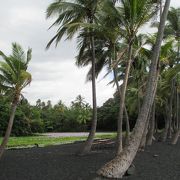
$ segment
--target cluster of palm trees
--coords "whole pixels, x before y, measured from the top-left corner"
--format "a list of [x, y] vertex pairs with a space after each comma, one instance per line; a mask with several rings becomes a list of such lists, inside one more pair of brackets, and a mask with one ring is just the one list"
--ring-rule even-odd
[[[96, 78], [103, 68], [107, 68], [107, 74], [113, 74], [115, 83], [119, 96], [119, 108], [117, 136], [117, 150], [116, 157], [111, 161], [104, 165], [98, 172], [99, 175], [112, 178], [118, 178], [122, 177], [131, 164], [139, 148], [145, 146], [146, 138], [149, 145], [151, 145], [155, 128], [155, 118], [156, 104], [159, 103], [161, 108], [165, 107], [171, 111], [167, 110], [168, 116], [164, 133], [166, 135], [168, 130], [170, 135], [172, 131], [176, 131], [176, 141], [179, 134], [179, 73], [180, 69], [179, 62], [179, 36], [180, 18], [179, 9], [171, 8], [169, 12], [170, 0], [163, 1], [161, 0], [122, 0], [118, 1], [114, 0], [106, 0], [102, 1], [98, 0], [59, 0], [50, 4], [47, 10], [47, 18], [56, 17], [55, 21], [51, 27], [58, 26], [57, 32], [47, 45], [48, 49], [54, 41], [56, 46], [61, 40], [64, 35], [68, 40], [76, 36], [77, 40], [78, 54], [76, 58], [76, 64], [81, 67], [91, 64], [91, 67], [87, 75], [87, 79], [92, 81], [93, 107], [93, 113], [91, 130], [87, 139], [79, 154], [85, 154], [90, 152], [96, 129], [97, 120], [96, 97]], [[129, 134], [128, 109], [126, 94], [133, 90], [137, 97], [138, 111], [138, 117], [133, 131]], [[151, 26], [158, 27], [158, 33], [152, 35], [140, 34], [140, 28], [150, 21], [153, 25]], [[125, 147], [122, 146], [122, 124], [125, 115], [127, 130]], [[154, 21], [160, 17], [160, 22]], [[171, 113], [176, 111], [174, 117]], [[175, 98], [176, 103], [172, 103]]]
[[[47, 50], [55, 41], [56, 47], [64, 35], [68, 40], [76, 37], [77, 41], [78, 53], [76, 57], [76, 63], [79, 67], [83, 67], [92, 64], [87, 75], [87, 80], [92, 80], [92, 100], [93, 108], [91, 129], [87, 140], [78, 153], [82, 155], [89, 153], [91, 149], [96, 130], [97, 120], [96, 89], [96, 79], [103, 68], [107, 68], [107, 74], [113, 75], [113, 82], [116, 86], [119, 97], [119, 111], [117, 125], [117, 152], [115, 158], [103, 166], [97, 173], [101, 176], [112, 178], [121, 178], [125, 173], [131, 164], [139, 148], [144, 148], [145, 144], [151, 145], [155, 129], [155, 120], [156, 106], [162, 109], [166, 109], [164, 115], [166, 120], [162, 140], [164, 141], [174, 133], [173, 144], [177, 142], [180, 132], [179, 107], [180, 81], [180, 9], [171, 8], [169, 12], [170, 0], [163, 1], [159, 0], [95, 0], [57, 0], [51, 3], [47, 9], [47, 18], [56, 17], [55, 21], [51, 27], [57, 26], [57, 32], [47, 45]], [[1, 52], [0, 54], [4, 61], [0, 65], [0, 86], [3, 93], [11, 94], [12, 102], [12, 112], [10, 118], [8, 127], [3, 141], [0, 147], [0, 158], [8, 139], [12, 128], [15, 111], [19, 101], [22, 89], [31, 82], [31, 76], [27, 71], [27, 66], [31, 58], [31, 49], [29, 49], [26, 56], [19, 44], [13, 43], [13, 50], [12, 55], [8, 56]], [[133, 102], [137, 107], [138, 115], [135, 126], [132, 132], [130, 133], [128, 113], [133, 106]], [[151, 22], [153, 27], [158, 27], [158, 32], [152, 35], [139, 33], [141, 29], [145, 24]], [[122, 126], [124, 116], [126, 123], [126, 131], [125, 145], [123, 146]], [[132, 94], [132, 98], [126, 98], [128, 94]], [[160, 21], [153, 22], [160, 17]]]

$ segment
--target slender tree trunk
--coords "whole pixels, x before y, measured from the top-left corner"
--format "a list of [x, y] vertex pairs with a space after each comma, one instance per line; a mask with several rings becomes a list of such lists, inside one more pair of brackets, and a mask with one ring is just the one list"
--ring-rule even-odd
[[150, 121], [150, 127], [149, 131], [147, 135], [147, 145], [152, 145], [153, 135], [154, 135], [155, 123], [155, 109], [156, 111], [155, 105], [155, 101], [154, 101], [152, 109], [152, 114], [151, 112], [152, 115]]
[[11, 106], [10, 118], [8, 124], [8, 126], [6, 130], [5, 135], [2, 142], [0, 146], [0, 160], [5, 150], [5, 148], [8, 142], [11, 132], [14, 120], [16, 110], [18, 102], [17, 100], [13, 102]]
[[180, 40], [179, 39], [180, 37], [178, 37], [178, 51], [177, 60], [177, 64], [179, 64], [180, 60]]
[[132, 62], [132, 41], [130, 41], [129, 45], [128, 56], [128, 60], [125, 73], [125, 78], [124, 76], [122, 87], [121, 98], [119, 113], [118, 123], [117, 140], [118, 147], [117, 151], [117, 155], [121, 153], [122, 149], [122, 129], [123, 115], [125, 103], [125, 99], [127, 86], [128, 82], [129, 75]]
[[[169, 119], [168, 116], [170, 115], [168, 114], [168, 105], [166, 104], [165, 110], [166, 109], [166, 115], [164, 115], [164, 119], [165, 119], [165, 128], [162, 135], [162, 142], [165, 142], [167, 138], [167, 135], [168, 135], [168, 129], [169, 129]], [[167, 102], [168, 103], [168, 102]]]
[[145, 125], [144, 131], [142, 136], [141, 141], [139, 148], [140, 151], [143, 151], [145, 149], [146, 143], [146, 138], [148, 131], [149, 122], [151, 117], [151, 109], [149, 112], [148, 118]]
[[126, 135], [125, 142], [128, 143], [129, 141], [130, 131], [129, 118], [128, 113], [126, 108], [126, 106], [124, 110], [126, 121]]
[[168, 137], [169, 139], [172, 138], [172, 116], [173, 118], [172, 109], [173, 104], [174, 92], [174, 87], [175, 83], [174, 82], [174, 78], [171, 83], [171, 91], [169, 105], [169, 114], [168, 119], [169, 117], [168, 123], [169, 121], [169, 126]]
[[179, 123], [180, 125], [179, 111], [179, 97], [178, 90], [176, 90], [176, 94], [177, 92], [176, 97], [176, 124], [177, 122], [176, 126], [177, 126], [176, 132], [172, 140], [171, 144], [175, 145], [177, 143], [180, 133], [180, 128]]
[[176, 145], [180, 134], [180, 127], [176, 132], [172, 140], [171, 144], [175, 145], [175, 143]]
[[156, 85], [157, 77], [157, 67], [160, 50], [164, 32], [165, 22], [167, 17], [168, 11], [170, 4], [170, 0], [166, 0], [165, 6], [162, 14], [160, 23], [157, 36], [156, 42], [153, 53], [149, 76], [148, 80], [146, 93], [143, 102], [140, 113], [139, 114], [136, 123], [135, 127], [132, 134], [131, 133], [129, 142], [130, 143], [125, 146], [123, 151], [112, 160], [103, 166], [97, 173], [102, 176], [112, 178], [122, 178], [122, 177], [125, 173], [131, 164], [135, 157], [143, 134], [148, 115], [149, 109], [151, 108], [153, 101], [154, 88]]
[[[124, 109], [126, 124], [126, 143], [128, 141], [130, 132], [129, 118], [127, 110], [125, 105], [124, 104]], [[121, 102], [121, 90], [118, 82], [116, 69], [114, 67], [113, 71], [115, 83], [117, 87], [118, 93], [120, 98], [119, 99], [119, 105]], [[120, 117], [118, 114], [118, 123], [120, 121]], [[120, 112], [120, 107], [119, 110]], [[122, 139], [121, 140], [122, 142]]]
[[178, 87], [176, 90], [176, 126], [178, 130], [179, 128], [180, 123], [179, 120], [180, 122], [179, 117], [179, 98]]
[[91, 149], [95, 135], [96, 131], [97, 121], [97, 111], [96, 94], [96, 84], [95, 67], [95, 49], [94, 42], [94, 38], [92, 35], [91, 40], [92, 56], [92, 92], [93, 108], [93, 114], [91, 128], [89, 135], [85, 143], [81, 152], [80, 153], [81, 155], [89, 153]]

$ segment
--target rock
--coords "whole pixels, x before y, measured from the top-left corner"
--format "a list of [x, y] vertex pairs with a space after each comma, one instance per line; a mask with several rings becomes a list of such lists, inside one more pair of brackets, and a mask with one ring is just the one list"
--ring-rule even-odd
[[35, 147], [39, 147], [39, 144], [35, 143], [35, 145], [34, 143]]
[[154, 154], [153, 157], [158, 157], [160, 155]]
[[129, 168], [126, 173], [127, 176], [135, 174], [135, 165], [133, 163]]

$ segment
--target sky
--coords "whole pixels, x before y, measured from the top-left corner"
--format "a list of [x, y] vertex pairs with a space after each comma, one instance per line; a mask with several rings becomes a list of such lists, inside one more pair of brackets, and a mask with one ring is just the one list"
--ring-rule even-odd
[[[91, 82], [86, 82], [86, 74], [89, 67], [79, 68], [75, 65], [75, 56], [77, 55], [76, 40], [68, 41], [62, 41], [56, 49], [54, 45], [51, 46], [49, 50], [45, 50], [46, 45], [56, 32], [56, 28], [48, 30], [49, 26], [52, 24], [52, 20], [46, 20], [46, 7], [54, 0], [7, 0], [1, 2], [0, 11], [0, 50], [7, 54], [7, 55], [11, 53], [11, 46], [12, 42], [16, 42], [22, 45], [23, 49], [27, 51], [28, 47], [32, 48], [32, 59], [29, 65], [29, 70], [31, 73], [33, 79], [30, 86], [29, 86], [23, 90], [23, 94], [32, 105], [39, 99], [46, 101], [51, 100], [53, 104], [54, 104], [61, 100], [68, 106], [75, 99], [77, 95], [81, 94], [88, 103], [92, 104], [91, 86]], [[103, 78], [106, 72], [104, 69], [97, 80], [97, 103], [99, 107], [109, 98], [113, 97], [113, 93], [115, 92], [115, 87], [107, 84], [112, 80], [111, 77]], [[180, 7], [180, 0], [171, 0], [171, 6]], [[147, 32], [150, 30], [146, 27], [143, 31]]]

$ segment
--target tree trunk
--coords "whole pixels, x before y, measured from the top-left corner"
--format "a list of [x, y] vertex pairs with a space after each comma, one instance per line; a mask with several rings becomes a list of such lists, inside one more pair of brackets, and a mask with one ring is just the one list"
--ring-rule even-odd
[[[153, 98], [153, 103], [151, 107], [150, 106], [149, 114], [145, 127], [145, 128], [141, 142], [140, 146], [140, 150], [141, 149], [143, 150], [145, 147], [148, 134], [149, 130], [148, 129], [150, 125], [150, 120], [154, 122], [155, 119], [153, 119], [155, 115], [156, 114], [153, 114], [155, 110], [154, 107], [155, 109], [155, 99], [157, 87], [158, 80], [159, 76], [160, 68], [159, 62], [160, 62], [158, 59], [158, 67], [157, 74], [157, 78], [156, 82], [157, 82], [155, 87], [154, 88], [154, 92], [153, 96], [152, 100]], [[154, 129], [154, 123], [153, 124], [152, 137], [153, 139]]]
[[0, 160], [5, 150], [5, 148], [8, 142], [11, 132], [14, 120], [16, 110], [18, 102], [17, 100], [13, 102], [11, 106], [11, 110], [10, 117], [8, 124], [8, 127], [7, 127], [5, 135], [2, 142], [0, 146]]
[[130, 70], [132, 62], [132, 42], [130, 41], [129, 45], [128, 56], [128, 60], [125, 73], [125, 76], [123, 80], [121, 96], [121, 100], [119, 110], [118, 126], [117, 135], [117, 145], [118, 143], [117, 155], [119, 155], [121, 153], [122, 149], [122, 129], [123, 115], [125, 104], [125, 100], [126, 92], [128, 81]]
[[[165, 121], [165, 128], [162, 135], [162, 142], [165, 142], [167, 138], [169, 126], [169, 120], [168, 115], [169, 117], [168, 110], [168, 106], [166, 103], [166, 115], [164, 115]], [[168, 102], [167, 101], [167, 103], [168, 103]]]
[[141, 141], [139, 148], [140, 151], [143, 151], [145, 149], [146, 143], [146, 138], [148, 131], [149, 122], [151, 117], [151, 109], [149, 112], [148, 118], [145, 125], [144, 131], [142, 136]]
[[166, 0], [165, 6], [162, 14], [160, 23], [157, 36], [156, 42], [153, 53], [149, 76], [147, 84], [147, 88], [146, 92], [141, 109], [141, 110], [138, 116], [135, 127], [131, 135], [130, 136], [129, 144], [126, 144], [123, 151], [112, 160], [103, 166], [97, 173], [101, 176], [112, 178], [122, 178], [122, 177], [125, 173], [131, 164], [135, 157], [143, 134], [150, 107], [151, 108], [153, 101], [154, 88], [156, 85], [157, 77], [157, 67], [160, 50], [164, 32], [165, 23], [167, 16], [170, 3], [170, 0]]
[[[126, 120], [126, 143], [128, 141], [130, 132], [129, 119], [126, 107], [124, 104], [125, 122]], [[113, 71], [115, 83], [116, 84], [119, 96], [119, 105], [121, 102], [121, 90], [118, 82], [116, 69], [114, 67]], [[120, 121], [120, 117], [118, 113], [118, 123]], [[120, 107], [119, 110], [120, 112]], [[122, 142], [122, 139], [121, 140]]]
[[173, 103], [174, 93], [174, 85], [175, 87], [174, 78], [171, 83], [171, 91], [169, 105], [169, 114], [168, 119], [169, 117], [168, 123], [169, 121], [169, 126], [168, 137], [169, 139], [172, 138], [172, 115], [173, 117], [172, 110]]
[[96, 94], [96, 85], [95, 68], [95, 49], [94, 42], [94, 38], [92, 35], [91, 40], [92, 56], [92, 92], [93, 108], [93, 114], [91, 128], [90, 132], [86, 141], [83, 147], [83, 148], [80, 153], [81, 155], [89, 153], [91, 149], [95, 135], [96, 131], [97, 121], [97, 111]]
[[129, 118], [128, 113], [126, 107], [126, 105], [124, 109], [125, 116], [126, 120], [125, 118], [126, 122], [126, 133], [125, 142], [128, 143], [129, 141], [130, 131]]
[[177, 143], [180, 133], [180, 129], [178, 129], [175, 134], [172, 140], [171, 144], [175, 145]]
[[176, 132], [172, 140], [171, 144], [175, 145], [177, 143], [180, 133], [180, 126], [178, 125], [180, 125], [179, 110], [179, 99], [178, 88], [176, 91], [176, 128], [177, 126]]
[[155, 101], [154, 101], [152, 109], [152, 114], [151, 112], [152, 115], [150, 121], [150, 127], [149, 131], [147, 135], [147, 145], [150, 145], [148, 146], [152, 145], [153, 135], [154, 135], [155, 123], [155, 109], [156, 111], [155, 105]]

